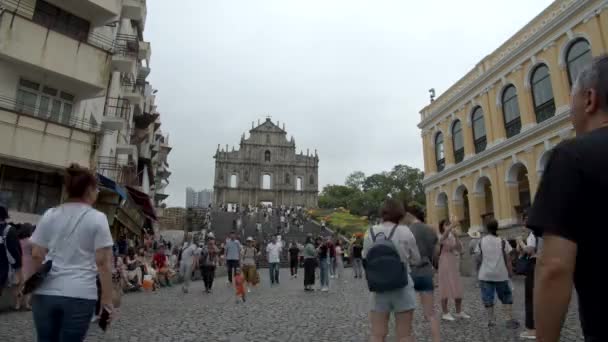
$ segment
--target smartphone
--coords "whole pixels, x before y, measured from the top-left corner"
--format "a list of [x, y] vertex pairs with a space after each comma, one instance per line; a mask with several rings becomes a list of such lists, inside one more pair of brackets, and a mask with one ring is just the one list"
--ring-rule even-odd
[[110, 315], [111, 311], [110, 313], [105, 307], [102, 310], [102, 312], [98, 323], [100, 328], [104, 331], [106, 331], [109, 323]]

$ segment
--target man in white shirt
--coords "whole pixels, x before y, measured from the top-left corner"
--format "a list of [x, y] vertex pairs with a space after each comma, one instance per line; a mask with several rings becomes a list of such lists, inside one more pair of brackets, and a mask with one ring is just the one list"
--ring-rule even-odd
[[182, 276], [184, 281], [182, 289], [184, 293], [188, 293], [189, 289], [189, 286], [193, 271], [197, 266], [198, 256], [197, 252], [198, 248], [195, 243], [190, 242], [186, 248], [182, 252], [182, 256], [180, 264], [180, 273]]
[[513, 298], [510, 280], [511, 270], [510, 266], [511, 262], [509, 255], [512, 249], [509, 243], [497, 236], [498, 223], [495, 219], [488, 222], [486, 227], [488, 234], [482, 238], [475, 252], [477, 256], [481, 261], [478, 277], [480, 284], [482, 302], [486, 308], [488, 316], [488, 326], [495, 326], [495, 322], [494, 303], [496, 294], [501, 302], [504, 306], [508, 319], [506, 324], [509, 329], [517, 329], [519, 326], [519, 322], [513, 318], [512, 311]]
[[276, 235], [272, 237], [272, 241], [267, 245], [266, 251], [268, 256], [269, 270], [271, 285], [279, 285], [280, 254], [282, 249], [282, 242], [277, 241], [277, 237]]

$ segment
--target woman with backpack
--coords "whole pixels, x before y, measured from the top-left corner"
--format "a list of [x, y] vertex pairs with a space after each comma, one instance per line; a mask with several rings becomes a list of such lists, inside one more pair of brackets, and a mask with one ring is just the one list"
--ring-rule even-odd
[[382, 223], [371, 228], [366, 235], [363, 244], [363, 256], [368, 285], [371, 295], [370, 321], [371, 325], [371, 342], [384, 342], [388, 334], [388, 323], [392, 312], [395, 316], [396, 337], [398, 341], [413, 341], [413, 332], [412, 328], [413, 314], [416, 304], [414, 284], [410, 275], [409, 264], [419, 264], [420, 256], [414, 236], [408, 227], [399, 223], [405, 215], [404, 207], [400, 202], [389, 198], [385, 202], [381, 210]]
[[[451, 222], [447, 220], [442, 220], [439, 225], [440, 238], [439, 240], [440, 246], [439, 265], [438, 270], [439, 292], [441, 300], [442, 314], [442, 319], [448, 321], [455, 321], [457, 318], [468, 319], [472, 318], [462, 311], [463, 287], [460, 274], [459, 259], [459, 255], [462, 251], [462, 246], [452, 231], [459, 225], [454, 218]], [[448, 300], [454, 300], [456, 308], [456, 314], [452, 315], [448, 310]]]

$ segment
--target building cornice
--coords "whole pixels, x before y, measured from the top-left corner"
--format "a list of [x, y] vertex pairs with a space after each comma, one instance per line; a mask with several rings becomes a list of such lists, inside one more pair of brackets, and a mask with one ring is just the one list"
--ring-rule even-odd
[[[561, 36], [577, 23], [582, 22], [590, 13], [594, 13], [608, 6], [608, 0], [603, 0], [588, 11], [573, 18], [572, 15], [581, 9], [589, 5], [589, 1], [572, 1], [572, 5], [562, 12], [554, 19], [529, 37], [516, 48], [475, 79], [461, 89], [452, 91], [449, 89], [436, 100], [435, 103], [440, 102], [443, 96], [450, 96], [446, 101], [420, 121], [418, 128], [425, 128], [432, 125], [440, 117], [449, 115], [451, 108], [458, 108], [464, 104], [471, 101], [470, 93], [479, 88], [485, 89], [490, 87], [504, 78], [514, 70], [508, 70], [498, 76], [498, 70], [511, 63], [516, 64], [513, 69], [528, 60], [540, 50], [555, 42]], [[540, 40], [559, 26], [564, 26], [564, 30], [559, 30], [544, 40]], [[458, 82], [465, 80], [472, 73], [480, 67], [478, 66], [458, 81], [453, 86], [457, 86]], [[523, 55], [526, 51], [530, 51], [535, 44], [539, 47], [534, 52]], [[431, 104], [420, 111], [421, 114], [427, 110]], [[496, 52], [504, 47], [508, 43], [505, 43], [494, 52]], [[567, 26], [563, 24], [570, 21]]]
[[[446, 183], [446, 179], [450, 178], [460, 178], [471, 172], [471, 166], [476, 165], [475, 169], [487, 167], [497, 162], [514, 154], [513, 147], [532, 138], [538, 138], [538, 145], [544, 142], [547, 138], [539, 134], [545, 131], [549, 131], [568, 121], [570, 112], [568, 106], [558, 108], [555, 116], [511, 138], [489, 147], [484, 151], [473, 156], [440, 172], [430, 175], [423, 180], [423, 185], [428, 188]], [[481, 165], [478, 165], [484, 161], [487, 161]], [[529, 147], [525, 146], [522, 151]], [[559, 135], [559, 132], [555, 134]]]

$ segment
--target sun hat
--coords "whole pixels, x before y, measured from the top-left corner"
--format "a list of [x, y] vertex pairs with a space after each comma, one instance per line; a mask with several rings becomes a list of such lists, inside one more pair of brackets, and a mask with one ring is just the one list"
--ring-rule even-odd
[[477, 239], [481, 237], [481, 233], [477, 230], [470, 230], [468, 233], [468, 235], [472, 238], [473, 238]]

